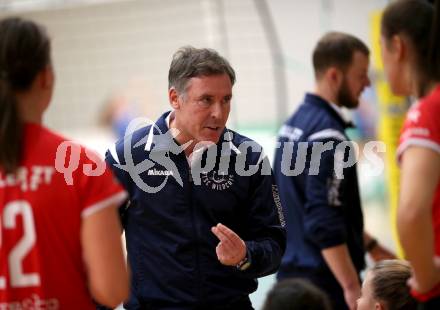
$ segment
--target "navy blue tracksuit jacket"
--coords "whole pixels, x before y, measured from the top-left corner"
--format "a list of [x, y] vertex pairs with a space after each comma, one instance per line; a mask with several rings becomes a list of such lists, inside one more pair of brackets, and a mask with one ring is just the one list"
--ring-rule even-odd
[[[343, 179], [340, 173], [342, 160], [348, 160], [349, 152], [348, 145], [345, 150], [337, 145], [347, 145], [351, 143], [344, 132], [348, 125], [330, 104], [316, 95], [307, 94], [298, 109], [286, 122], [279, 132], [278, 141], [280, 145], [275, 152], [274, 171], [285, 216], [287, 235], [287, 246], [278, 275], [278, 279], [299, 276], [314, 278], [333, 277], [321, 254], [322, 249], [346, 243], [352, 260], [359, 273], [364, 267], [363, 222], [357, 177], [356, 165], [343, 169]], [[313, 155], [313, 147], [324, 150], [321, 155]], [[327, 143], [328, 149], [321, 148]], [[337, 285], [333, 278], [333, 283]]]
[[[124, 304], [127, 309], [211, 309], [224, 308], [240, 299], [248, 299], [248, 295], [257, 289], [257, 278], [274, 272], [278, 269], [285, 247], [285, 231], [281, 224], [282, 211], [270, 167], [259, 146], [251, 140], [226, 128], [214, 151], [214, 165], [199, 174], [192, 173], [185, 154], [169, 132], [165, 113], [155, 124], [138, 130], [117, 143], [107, 154], [106, 160], [112, 167], [118, 179], [129, 193], [130, 201], [121, 210], [128, 254], [128, 260], [132, 275], [131, 299]], [[215, 249], [219, 241], [210, 229], [218, 223], [222, 223], [234, 231], [245, 241], [251, 264], [249, 269], [241, 271], [234, 266], [224, 266], [218, 261]], [[211, 147], [202, 154], [201, 167], [207, 165]], [[255, 173], [237, 173], [237, 166]], [[248, 153], [243, 147], [248, 145]]]

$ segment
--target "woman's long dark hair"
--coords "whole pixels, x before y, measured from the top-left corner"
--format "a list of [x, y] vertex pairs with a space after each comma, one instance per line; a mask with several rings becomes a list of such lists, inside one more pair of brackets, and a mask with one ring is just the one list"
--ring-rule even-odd
[[387, 40], [391, 39], [394, 35], [403, 35], [411, 41], [411, 46], [415, 52], [415, 64], [418, 78], [417, 85], [419, 96], [425, 96], [430, 83], [434, 81], [440, 81], [440, 0], [435, 0], [434, 5], [425, 0], [399, 0], [388, 5], [384, 12], [381, 24], [382, 34]]
[[50, 62], [50, 42], [45, 30], [34, 22], [20, 18], [13, 18], [7, 18], [0, 21], [0, 168], [7, 173], [15, 172], [20, 162], [22, 154], [22, 142], [23, 126], [20, 117], [15, 93], [29, 89], [37, 74], [47, 66]]

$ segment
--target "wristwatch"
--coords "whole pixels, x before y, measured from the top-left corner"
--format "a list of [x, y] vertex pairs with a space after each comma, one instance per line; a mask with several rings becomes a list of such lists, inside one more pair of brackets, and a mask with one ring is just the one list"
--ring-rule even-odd
[[251, 266], [251, 262], [249, 258], [247, 253], [246, 255], [236, 266], [237, 269], [241, 271], [245, 271], [246, 270]]

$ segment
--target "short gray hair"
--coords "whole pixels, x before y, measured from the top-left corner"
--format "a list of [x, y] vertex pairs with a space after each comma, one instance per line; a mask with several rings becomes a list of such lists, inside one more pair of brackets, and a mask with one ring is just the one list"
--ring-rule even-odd
[[174, 88], [180, 93], [184, 93], [189, 79], [194, 77], [205, 76], [209, 76], [223, 74], [227, 74], [229, 77], [232, 85], [234, 85], [236, 79], [235, 72], [227, 60], [221, 56], [214, 49], [203, 48], [199, 49], [191, 46], [186, 46], [179, 49], [173, 56], [168, 75], [169, 89]]

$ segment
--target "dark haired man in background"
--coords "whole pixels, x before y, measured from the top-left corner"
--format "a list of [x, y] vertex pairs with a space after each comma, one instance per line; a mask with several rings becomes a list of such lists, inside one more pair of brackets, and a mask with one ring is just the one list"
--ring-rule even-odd
[[[278, 141], [280, 145], [275, 154], [274, 170], [286, 221], [287, 245], [278, 275], [279, 279], [294, 277], [306, 278], [329, 295], [335, 310], [355, 309], [360, 290], [359, 272], [365, 267], [364, 255], [366, 250], [376, 259], [394, 257], [364, 231], [356, 168], [356, 164], [348, 165], [348, 158], [353, 156], [345, 130], [350, 124], [341, 112], [342, 107], [353, 109], [358, 106], [361, 93], [370, 83], [367, 73], [369, 64], [369, 51], [366, 45], [356, 37], [344, 33], [332, 32], [321, 38], [313, 52], [313, 61], [316, 83], [315, 92], [307, 94], [298, 109], [286, 122], [279, 132]], [[304, 167], [302, 172], [295, 173], [294, 166], [300, 167], [303, 163]], [[347, 145], [349, 149], [337, 147], [341, 142]], [[291, 161], [286, 160], [288, 151], [291, 155]]]

